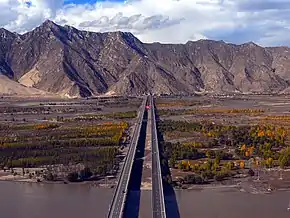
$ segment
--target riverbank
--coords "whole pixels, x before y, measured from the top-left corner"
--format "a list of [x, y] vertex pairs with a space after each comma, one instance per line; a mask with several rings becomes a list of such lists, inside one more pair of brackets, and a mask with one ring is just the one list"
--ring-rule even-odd
[[[290, 174], [289, 170], [283, 171], [283, 178], [277, 171], [271, 170], [259, 174], [259, 177], [255, 176], [251, 177], [249, 176], [245, 177], [241, 177], [237, 179], [231, 179], [225, 180], [221, 182], [216, 182], [205, 184], [184, 184], [178, 188], [177, 187], [173, 188], [177, 191], [180, 190], [191, 190], [198, 191], [205, 190], [228, 189], [235, 190], [241, 192], [256, 194], [273, 193], [277, 191], [284, 190], [290, 190]], [[88, 185], [94, 187], [103, 188], [107, 188], [111, 189], [115, 187], [117, 181], [116, 177], [111, 177], [101, 178], [96, 181], [91, 181], [69, 182], [65, 180], [52, 181], [48, 181], [43, 179], [43, 173], [45, 173], [45, 168], [28, 168], [24, 169], [20, 168], [14, 168], [10, 170], [0, 170], [0, 181], [13, 182], [31, 183], [50, 184], [59, 184], [82, 185]], [[142, 185], [141, 190], [152, 190], [152, 185], [150, 180], [146, 180]]]
[[43, 172], [38, 174], [38, 172], [42, 172], [46, 169], [42, 168], [34, 168], [24, 169], [24, 175], [23, 173], [23, 169], [21, 168], [14, 168], [10, 170], [0, 170], [0, 182], [10, 182], [29, 183], [50, 184], [60, 184], [81, 185], [89, 185], [94, 187], [105, 188], [110, 188], [110, 189], [114, 187], [116, 183], [116, 178], [114, 177], [110, 177], [104, 178], [94, 181], [85, 181], [73, 182], [69, 182], [66, 180], [60, 180], [52, 181], [44, 180], [43, 176]]

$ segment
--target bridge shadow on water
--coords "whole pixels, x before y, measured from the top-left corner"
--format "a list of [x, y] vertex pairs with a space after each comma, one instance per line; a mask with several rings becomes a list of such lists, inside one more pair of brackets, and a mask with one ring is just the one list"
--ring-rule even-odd
[[141, 195], [141, 188], [140, 190], [142, 180], [142, 176], [143, 162], [144, 162], [143, 158], [145, 154], [146, 133], [148, 117], [148, 113], [145, 109], [144, 115], [143, 122], [141, 127], [140, 136], [139, 138], [135, 156], [135, 159], [133, 164], [131, 176], [129, 182], [128, 192], [126, 204], [124, 209], [124, 213], [123, 217], [126, 218], [136, 218], [139, 216], [139, 212]]
[[180, 218], [179, 207], [177, 201], [176, 194], [171, 184], [167, 182], [169, 177], [171, 181], [171, 174], [170, 169], [168, 163], [168, 159], [164, 153], [162, 144], [164, 144], [164, 139], [162, 134], [158, 129], [158, 122], [160, 120], [156, 110], [156, 112], [157, 132], [158, 136], [159, 148], [160, 155], [161, 167], [163, 182], [164, 197], [166, 213], [166, 217], [169, 218]]

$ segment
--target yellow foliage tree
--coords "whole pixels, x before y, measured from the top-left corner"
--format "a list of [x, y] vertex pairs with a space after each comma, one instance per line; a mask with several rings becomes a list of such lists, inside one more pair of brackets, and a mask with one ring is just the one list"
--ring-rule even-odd
[[248, 148], [248, 152], [252, 155], [254, 151], [255, 147], [254, 149], [254, 146], [252, 146]]
[[270, 129], [266, 130], [266, 136], [268, 137], [272, 137], [270, 138], [274, 137], [274, 133], [270, 130], [268, 130]]
[[273, 158], [269, 157], [266, 161], [267, 166], [269, 167], [273, 167]]
[[259, 136], [257, 137], [261, 137], [265, 136], [265, 132], [262, 130], [260, 130], [257, 135]]
[[243, 144], [240, 149], [242, 151], [246, 150], [246, 146], [247, 145]]
[[232, 170], [234, 166], [234, 163], [230, 161], [226, 163], [226, 168], [230, 170]]
[[246, 162], [242, 161], [240, 163], [240, 168], [244, 169], [243, 168], [245, 167], [245, 163]]

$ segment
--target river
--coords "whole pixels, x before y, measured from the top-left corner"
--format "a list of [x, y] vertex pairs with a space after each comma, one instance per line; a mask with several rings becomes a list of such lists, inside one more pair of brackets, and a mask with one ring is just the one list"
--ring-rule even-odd
[[[26, 183], [0, 182], [0, 217], [3, 218], [102, 218], [106, 215], [112, 195], [113, 189], [98, 188], [87, 185], [35, 184]], [[255, 195], [246, 193], [238, 192], [234, 190], [217, 189], [211, 190], [194, 191], [184, 190], [176, 191], [175, 198], [179, 207], [180, 217], [185, 218], [271, 218], [290, 218], [290, 211], [286, 211], [289, 203], [290, 196], [290, 192], [276, 192], [272, 194], [257, 194]], [[143, 191], [141, 196], [142, 202], [142, 207], [140, 211], [142, 218], [151, 218], [151, 191]]]
[[111, 200], [113, 189], [96, 188], [88, 185], [84, 185], [76, 184], [74, 185], [25, 183], [1, 182], [0, 185], [0, 217], [3, 218], [88, 218], [105, 217]]

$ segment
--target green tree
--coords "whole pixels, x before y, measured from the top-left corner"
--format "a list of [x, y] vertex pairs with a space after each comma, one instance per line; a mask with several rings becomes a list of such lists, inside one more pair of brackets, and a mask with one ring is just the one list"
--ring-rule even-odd
[[189, 174], [191, 175], [186, 175], [184, 178], [184, 182], [187, 184], [195, 184], [195, 175], [193, 174]]
[[215, 152], [211, 150], [208, 150], [206, 153], [207, 158], [213, 159], [214, 157], [215, 159]]
[[218, 156], [217, 155], [214, 161], [215, 164], [220, 164], [220, 157]]
[[50, 172], [48, 172], [45, 176], [44, 174], [44, 179], [48, 181], [54, 181], [55, 180], [55, 176]]
[[232, 170], [234, 167], [234, 163], [230, 161], [226, 163], [225, 166], [228, 170]]
[[283, 154], [283, 155], [280, 156], [278, 160], [279, 166], [283, 169], [286, 165], [287, 167], [288, 161], [288, 160], [287, 156]]
[[173, 155], [169, 160], [169, 167], [174, 168], [175, 168], [176, 162], [177, 162], [175, 157]]

